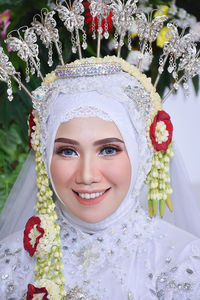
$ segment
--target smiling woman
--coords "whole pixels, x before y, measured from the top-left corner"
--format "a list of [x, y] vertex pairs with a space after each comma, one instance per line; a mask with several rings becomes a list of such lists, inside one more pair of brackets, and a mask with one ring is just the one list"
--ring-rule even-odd
[[[27, 299], [47, 299], [47, 294], [50, 300], [69, 299], [94, 300], [98, 299], [133, 300], [154, 300], [155, 298], [165, 300], [179, 300], [182, 295], [193, 300], [200, 296], [199, 288], [198, 261], [200, 245], [195, 236], [157, 218], [150, 219], [141, 207], [142, 191], [145, 180], [150, 180], [149, 203], [149, 213], [155, 216], [158, 205], [157, 196], [163, 195], [160, 201], [160, 214], [163, 213], [163, 202], [171, 209], [170, 199], [164, 197], [171, 192], [169, 185], [168, 164], [171, 154], [171, 138], [172, 126], [169, 115], [163, 111], [154, 92], [147, 93], [143, 84], [133, 76], [121, 71], [114, 74], [62, 79], [58, 79], [49, 85], [51, 91], [43, 98], [40, 88], [36, 90], [38, 110], [35, 114], [35, 132], [32, 136], [32, 145], [37, 154], [32, 163], [37, 170], [36, 187], [30, 167], [24, 183], [25, 189], [29, 189], [26, 182], [32, 183], [33, 188], [29, 187], [32, 192], [33, 203], [37, 194], [38, 200], [36, 207], [38, 214], [30, 218], [26, 224], [24, 233], [20, 232], [10, 236], [1, 243], [0, 270], [0, 290], [5, 300], [12, 296], [20, 300], [25, 293]], [[155, 187], [159, 181], [160, 194], [155, 194]], [[154, 125], [153, 136], [151, 145], [151, 124]], [[25, 251], [19, 245], [23, 238]], [[139, 104], [140, 97], [145, 100], [143, 105]], [[12, 282], [16, 283], [11, 291], [10, 288]], [[36, 266], [34, 267], [35, 260], [31, 257], [36, 256]], [[153, 143], [159, 150], [152, 148]], [[33, 268], [35, 272], [35, 280], [33, 276]]]
[[[27, 205], [31, 205], [30, 213], [37, 197], [37, 215], [30, 218], [25, 226], [25, 230], [17, 232], [3, 240], [0, 245], [0, 294], [3, 299], [23, 299], [25, 294], [27, 300], [45, 299], [54, 300], [69, 299], [98, 300], [103, 299], [114, 300], [154, 300], [155, 298], [165, 300], [196, 299], [200, 297], [199, 283], [200, 265], [199, 261], [200, 245], [195, 236], [158, 218], [153, 218], [159, 209], [160, 217], [164, 215], [165, 203], [172, 210], [170, 195], [169, 161], [172, 156], [172, 126], [170, 116], [163, 111], [159, 96], [148, 79], [135, 68], [116, 58], [108, 62], [108, 58], [100, 59], [97, 65], [93, 60], [79, 61], [72, 65], [78, 75], [65, 78], [52, 75], [51, 83], [45, 83], [33, 92], [35, 129], [31, 137], [31, 143], [35, 152], [35, 158], [30, 158], [30, 163], [20, 181], [17, 198], [20, 203], [14, 211], [16, 216], [18, 207], [23, 212]], [[180, 227], [186, 224], [186, 229], [195, 232], [197, 219], [191, 220], [181, 205], [174, 215]], [[149, 183], [148, 199], [150, 219], [142, 207], [142, 189], [145, 182]], [[181, 213], [183, 224], [176, 216], [177, 211]], [[79, 71], [86, 65], [85, 76]], [[185, 185], [178, 184], [178, 188], [185, 191]], [[31, 172], [36, 166], [37, 176]], [[92, 74], [91, 70], [98, 70], [98, 74]], [[24, 192], [28, 189], [28, 195], [24, 198]], [[106, 67], [110, 70], [109, 74], [105, 74]], [[187, 222], [196, 225], [190, 227]], [[175, 183], [180, 179], [176, 176]]]
[[[102, 299], [129, 300], [154, 300], [155, 298], [165, 300], [196, 299], [200, 297], [199, 284], [199, 243], [193, 235], [158, 218], [149, 218], [141, 206], [142, 190], [145, 180], [149, 182], [149, 208], [150, 216], [156, 215], [159, 201], [160, 213], [163, 217], [165, 202], [172, 209], [169, 197], [171, 190], [169, 184], [168, 163], [172, 155], [171, 144], [172, 126], [169, 115], [163, 111], [157, 95], [148, 80], [140, 80], [128, 73], [119, 70], [113, 74], [95, 76], [91, 75], [76, 78], [58, 79], [34, 92], [37, 100], [34, 104], [37, 109], [34, 119], [36, 123], [31, 142], [36, 154], [24, 178], [24, 185], [20, 185], [20, 191], [24, 187], [30, 191], [28, 204], [38, 198], [36, 206], [38, 213], [30, 218], [26, 224], [24, 232], [15, 233], [2, 241], [0, 261], [0, 287], [1, 295], [5, 300], [12, 296], [20, 300], [25, 294], [27, 300], [32, 299], [53, 300], [69, 299], [98, 300]], [[36, 186], [30, 169], [36, 167], [37, 173]], [[23, 239], [24, 249], [20, 246]], [[44, 89], [49, 88], [44, 96]], [[102, 59], [102, 65], [107, 64]], [[35, 269], [35, 279], [32, 278]]]

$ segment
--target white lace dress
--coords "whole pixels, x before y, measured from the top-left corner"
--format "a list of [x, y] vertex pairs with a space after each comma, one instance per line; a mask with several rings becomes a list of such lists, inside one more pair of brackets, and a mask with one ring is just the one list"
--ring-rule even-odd
[[[175, 300], [179, 299], [196, 300], [200, 299], [200, 242], [193, 236], [157, 218], [150, 221], [143, 211], [132, 212], [122, 221], [105, 230], [92, 234], [83, 233], [68, 222], [60, 210], [58, 210], [59, 220], [61, 227], [61, 233], [63, 261], [65, 267], [64, 272], [66, 283], [67, 299], [81, 299], [94, 300], [98, 299], [133, 300]], [[23, 232], [17, 232], [0, 242], [0, 300], [21, 300], [25, 298], [28, 284], [34, 281], [34, 261], [23, 248]]]

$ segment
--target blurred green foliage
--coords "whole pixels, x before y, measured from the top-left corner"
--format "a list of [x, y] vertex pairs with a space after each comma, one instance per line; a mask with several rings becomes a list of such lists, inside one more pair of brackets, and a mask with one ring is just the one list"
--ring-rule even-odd
[[[18, 173], [22, 166], [26, 158], [29, 149], [28, 146], [28, 130], [27, 121], [31, 105], [31, 101], [27, 95], [22, 91], [18, 91], [18, 86], [13, 82], [14, 99], [11, 104], [7, 99], [7, 84], [0, 82], [0, 169], [0, 210], [2, 208], [10, 189], [16, 178]], [[11, 23], [7, 30], [10, 31], [19, 28], [25, 24], [30, 25], [33, 17], [37, 12], [38, 14], [43, 7], [48, 7], [49, 4], [55, 2], [50, 0], [42, 0], [38, 1], [32, 0], [0, 0], [0, 13], [4, 12], [5, 10], [10, 9], [11, 15]], [[71, 49], [70, 34], [64, 29], [60, 29], [60, 34], [63, 50], [63, 55], [65, 58], [65, 63], [75, 59], [76, 55], [72, 54]], [[8, 52], [4, 40], [0, 38], [0, 46], [2, 46], [12, 62], [15, 68], [22, 73], [22, 80], [26, 64], [17, 57], [16, 53]], [[189, 0], [181, 1], [177, 1], [178, 6], [185, 8], [192, 14], [196, 16], [199, 21], [200, 17], [200, 6], [197, 0]], [[53, 57], [54, 63], [51, 69], [45, 63], [48, 59], [48, 53], [44, 46], [42, 49], [40, 56], [43, 75], [48, 73], [53, 69], [54, 69], [58, 62], [57, 58]], [[169, 76], [164, 74], [161, 77], [160, 85], [158, 87], [161, 95], [164, 91], [165, 87], [169, 85]], [[89, 38], [89, 45], [85, 54], [86, 56], [95, 55], [96, 42]], [[23, 82], [29, 90], [33, 90], [40, 84], [40, 80], [35, 75], [35, 79], [28, 84]], [[158, 5], [167, 5], [171, 3], [171, 1], [163, 0], [148, 0], [155, 7]], [[151, 75], [156, 73], [158, 62], [155, 58], [148, 75]], [[108, 46], [102, 42], [102, 54], [104, 55], [108, 54]], [[198, 89], [198, 82], [197, 77], [193, 80], [196, 92]], [[127, 57], [127, 51], [124, 46], [123, 51], [123, 56]], [[56, 19], [59, 26], [60, 20]], [[159, 53], [159, 48], [155, 49]]]
[[15, 180], [26, 158], [28, 150], [28, 146], [24, 144], [23, 140], [19, 131], [19, 126], [13, 122], [9, 127], [8, 130], [0, 129], [0, 142], [1, 140], [0, 147], [0, 167], [1, 165], [0, 172], [0, 209], [1, 209]]

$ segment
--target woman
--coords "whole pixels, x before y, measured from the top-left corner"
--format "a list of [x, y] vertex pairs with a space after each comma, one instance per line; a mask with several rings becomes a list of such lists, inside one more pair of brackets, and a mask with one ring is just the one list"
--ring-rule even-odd
[[[200, 257], [200, 245], [194, 236], [158, 218], [150, 219], [140, 206], [141, 190], [147, 175], [151, 169], [153, 150], [146, 133], [146, 121], [152, 108], [154, 91], [150, 95], [148, 90], [154, 88], [143, 78], [139, 80], [138, 75], [130, 75], [132, 68], [130, 72], [117, 71], [110, 75], [82, 76], [56, 80], [35, 91], [35, 98], [40, 99], [34, 104], [40, 117], [35, 116], [36, 130], [31, 142], [36, 152], [36, 161], [38, 193], [37, 215], [28, 221], [23, 235], [22, 231], [14, 234], [1, 242], [0, 271], [0, 289], [2, 299], [61, 299], [66, 296], [66, 299], [135, 299], [139, 300], [162, 299], [198, 299], [200, 295], [199, 283]], [[56, 200], [56, 211], [60, 228], [61, 247], [59, 243], [59, 227], [54, 223], [56, 218], [46, 175], [47, 171]], [[75, 62], [72, 67], [79, 70], [81, 66]], [[142, 95], [145, 104], [141, 106], [139, 100]], [[107, 61], [103, 58], [102, 64], [104, 68]], [[38, 149], [42, 151], [42, 158]], [[23, 239], [25, 251], [22, 244]], [[38, 124], [40, 120], [40, 130]]]

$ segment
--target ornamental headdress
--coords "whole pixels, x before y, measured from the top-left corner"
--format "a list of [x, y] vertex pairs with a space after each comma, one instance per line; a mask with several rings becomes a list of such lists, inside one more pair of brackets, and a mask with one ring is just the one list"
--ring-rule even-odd
[[[169, 115], [162, 109], [162, 104], [173, 91], [177, 89], [181, 83], [187, 91], [187, 80], [198, 74], [200, 67], [200, 58], [192, 34], [180, 35], [174, 23], [167, 23], [167, 34], [162, 53], [159, 59], [159, 64], [155, 81], [153, 86], [150, 78], [141, 72], [143, 63], [146, 58], [153, 60], [153, 49], [152, 44], [156, 39], [159, 32], [167, 20], [167, 16], [161, 14], [156, 16], [152, 13], [147, 16], [137, 4], [138, 0], [123, 1], [119, 0], [94, 0], [84, 3], [80, 0], [70, 2], [58, 0], [53, 11], [44, 10], [34, 17], [30, 27], [22, 27], [9, 33], [6, 42], [10, 51], [16, 51], [18, 56], [26, 63], [26, 83], [35, 74], [42, 79], [41, 86], [32, 92], [27, 89], [26, 85], [21, 82], [21, 77], [7, 57], [2, 48], [0, 48], [0, 80], [5, 81], [8, 86], [7, 92], [9, 101], [13, 100], [11, 80], [15, 80], [22, 89], [31, 97], [34, 109], [33, 118], [35, 123], [33, 132], [31, 134], [31, 144], [36, 153], [37, 184], [38, 188], [38, 201], [36, 207], [38, 215], [33, 217], [27, 222], [24, 234], [24, 246], [31, 256], [36, 255], [35, 280], [34, 285], [28, 285], [27, 299], [31, 299], [35, 294], [42, 294], [44, 299], [62, 299], [66, 296], [62, 269], [59, 228], [56, 222], [57, 215], [54, 210], [55, 205], [52, 199], [53, 192], [51, 191], [45, 165], [45, 126], [49, 113], [49, 108], [55, 92], [60, 89], [60, 79], [68, 79], [104, 76], [126, 72], [135, 79], [136, 84], [132, 87], [129, 83], [123, 87], [123, 91], [137, 109], [146, 126], [146, 137], [148, 145], [152, 152], [152, 167], [146, 179], [149, 188], [148, 195], [148, 204], [150, 217], [155, 216], [159, 207], [160, 217], [164, 215], [165, 203], [172, 212], [170, 196], [171, 192], [168, 163], [173, 154], [172, 147], [172, 134], [173, 128]], [[62, 50], [63, 46], [59, 39], [59, 32], [56, 26], [56, 14], [70, 33], [72, 46], [72, 53], [79, 55], [79, 59], [67, 65]], [[132, 41], [131, 34], [133, 26], [136, 26], [140, 47], [137, 66], [130, 65], [120, 57], [124, 47], [132, 48]], [[58, 54], [59, 63], [55, 70], [45, 76], [40, 69], [39, 48], [37, 43], [39, 39], [48, 50], [48, 65], [53, 66], [54, 51]], [[156, 90], [157, 85], [166, 65], [173, 79], [172, 87], [162, 100]], [[97, 57], [82, 58], [88, 46], [86, 30], [84, 26], [88, 21], [88, 16], [91, 20], [89, 29], [93, 39], [97, 41]], [[110, 27], [114, 27], [113, 44], [118, 56], [107, 56], [101, 59], [101, 44], [110, 37]], [[71, 89], [78, 88], [72, 84]]]

